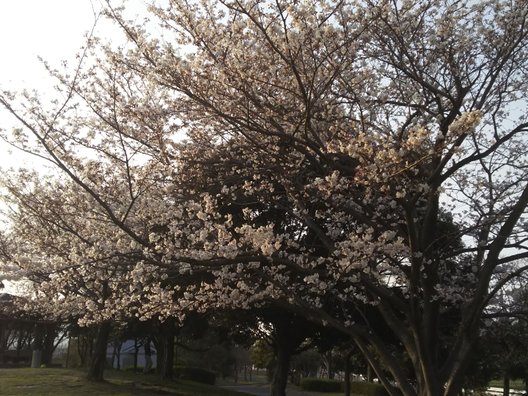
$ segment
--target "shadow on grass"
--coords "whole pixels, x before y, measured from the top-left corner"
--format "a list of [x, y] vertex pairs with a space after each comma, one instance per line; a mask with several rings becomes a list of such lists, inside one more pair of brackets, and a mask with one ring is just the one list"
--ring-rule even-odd
[[248, 394], [228, 390], [212, 386], [194, 383], [189, 381], [160, 381], [157, 376], [109, 370], [105, 373], [105, 381], [97, 383], [88, 381], [85, 377], [85, 372], [80, 370], [52, 368], [28, 369], [0, 369], [0, 395], [27, 396], [84, 396], [107, 395], [119, 396], [136, 395], [140, 396], [155, 395], [196, 396], [243, 396]]

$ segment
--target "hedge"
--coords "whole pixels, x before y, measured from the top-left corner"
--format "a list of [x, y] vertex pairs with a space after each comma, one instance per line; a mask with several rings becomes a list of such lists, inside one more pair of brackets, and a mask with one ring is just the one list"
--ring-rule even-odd
[[303, 378], [300, 383], [301, 390], [321, 392], [341, 392], [343, 388], [343, 383], [342, 381], [326, 379], [318, 378]]
[[351, 393], [358, 394], [368, 396], [388, 396], [388, 394], [384, 387], [380, 384], [376, 383], [362, 382], [353, 381], [351, 384]]
[[214, 385], [216, 380], [216, 374], [211, 371], [199, 368], [194, 367], [190, 367], [176, 366], [175, 369], [175, 376], [178, 378], [211, 385]]

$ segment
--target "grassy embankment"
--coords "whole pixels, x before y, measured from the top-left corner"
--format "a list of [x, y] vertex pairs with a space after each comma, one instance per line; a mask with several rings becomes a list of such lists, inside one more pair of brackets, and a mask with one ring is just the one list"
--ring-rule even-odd
[[105, 373], [106, 381], [102, 383], [95, 383], [87, 381], [83, 371], [67, 369], [49, 369], [45, 368], [35, 369], [0, 369], [0, 395], [5, 396], [9, 395], [18, 396], [91, 396], [102, 395], [125, 396], [134, 395], [141, 396], [164, 395], [189, 396], [243, 396], [248, 394], [226, 390], [218, 387], [199, 384], [187, 381], [172, 381], [162, 382], [154, 375], [135, 374], [130, 372], [110, 371]]

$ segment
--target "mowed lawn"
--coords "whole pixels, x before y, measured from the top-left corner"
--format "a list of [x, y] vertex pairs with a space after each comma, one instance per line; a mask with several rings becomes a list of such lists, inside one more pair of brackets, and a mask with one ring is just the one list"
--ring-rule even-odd
[[86, 380], [84, 371], [54, 368], [43, 368], [35, 369], [24, 368], [20, 369], [0, 369], [0, 395], [26, 396], [24, 395], [41, 396], [49, 395], [58, 396], [80, 396], [113, 395], [117, 396], [136, 395], [146, 396], [152, 395], [203, 396], [213, 395], [218, 396], [243, 396], [247, 394], [187, 381], [169, 381], [163, 382], [154, 375], [135, 374], [131, 372], [126, 372], [110, 370], [105, 373], [106, 380], [102, 383], [94, 383]]

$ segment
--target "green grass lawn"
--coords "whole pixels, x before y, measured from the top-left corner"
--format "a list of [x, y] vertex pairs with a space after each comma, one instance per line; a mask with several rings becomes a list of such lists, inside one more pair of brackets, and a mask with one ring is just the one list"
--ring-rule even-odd
[[171, 381], [163, 382], [154, 375], [134, 374], [135, 373], [110, 370], [105, 373], [106, 382], [100, 383], [89, 382], [85, 378], [85, 372], [77, 370], [44, 368], [34, 369], [0, 369], [0, 395], [27, 396], [85, 396], [108, 395], [120, 396], [137, 395], [143, 396], [160, 395], [195, 396], [243, 396], [247, 394], [227, 390], [213, 386], [199, 384], [188, 381]]
[[[510, 383], [510, 388], [512, 389], [521, 390], [525, 390], [526, 388], [523, 380], [511, 380]], [[498, 379], [490, 382], [489, 386], [492, 387], [497, 387], [502, 388], [503, 386], [503, 381], [502, 379]]]

